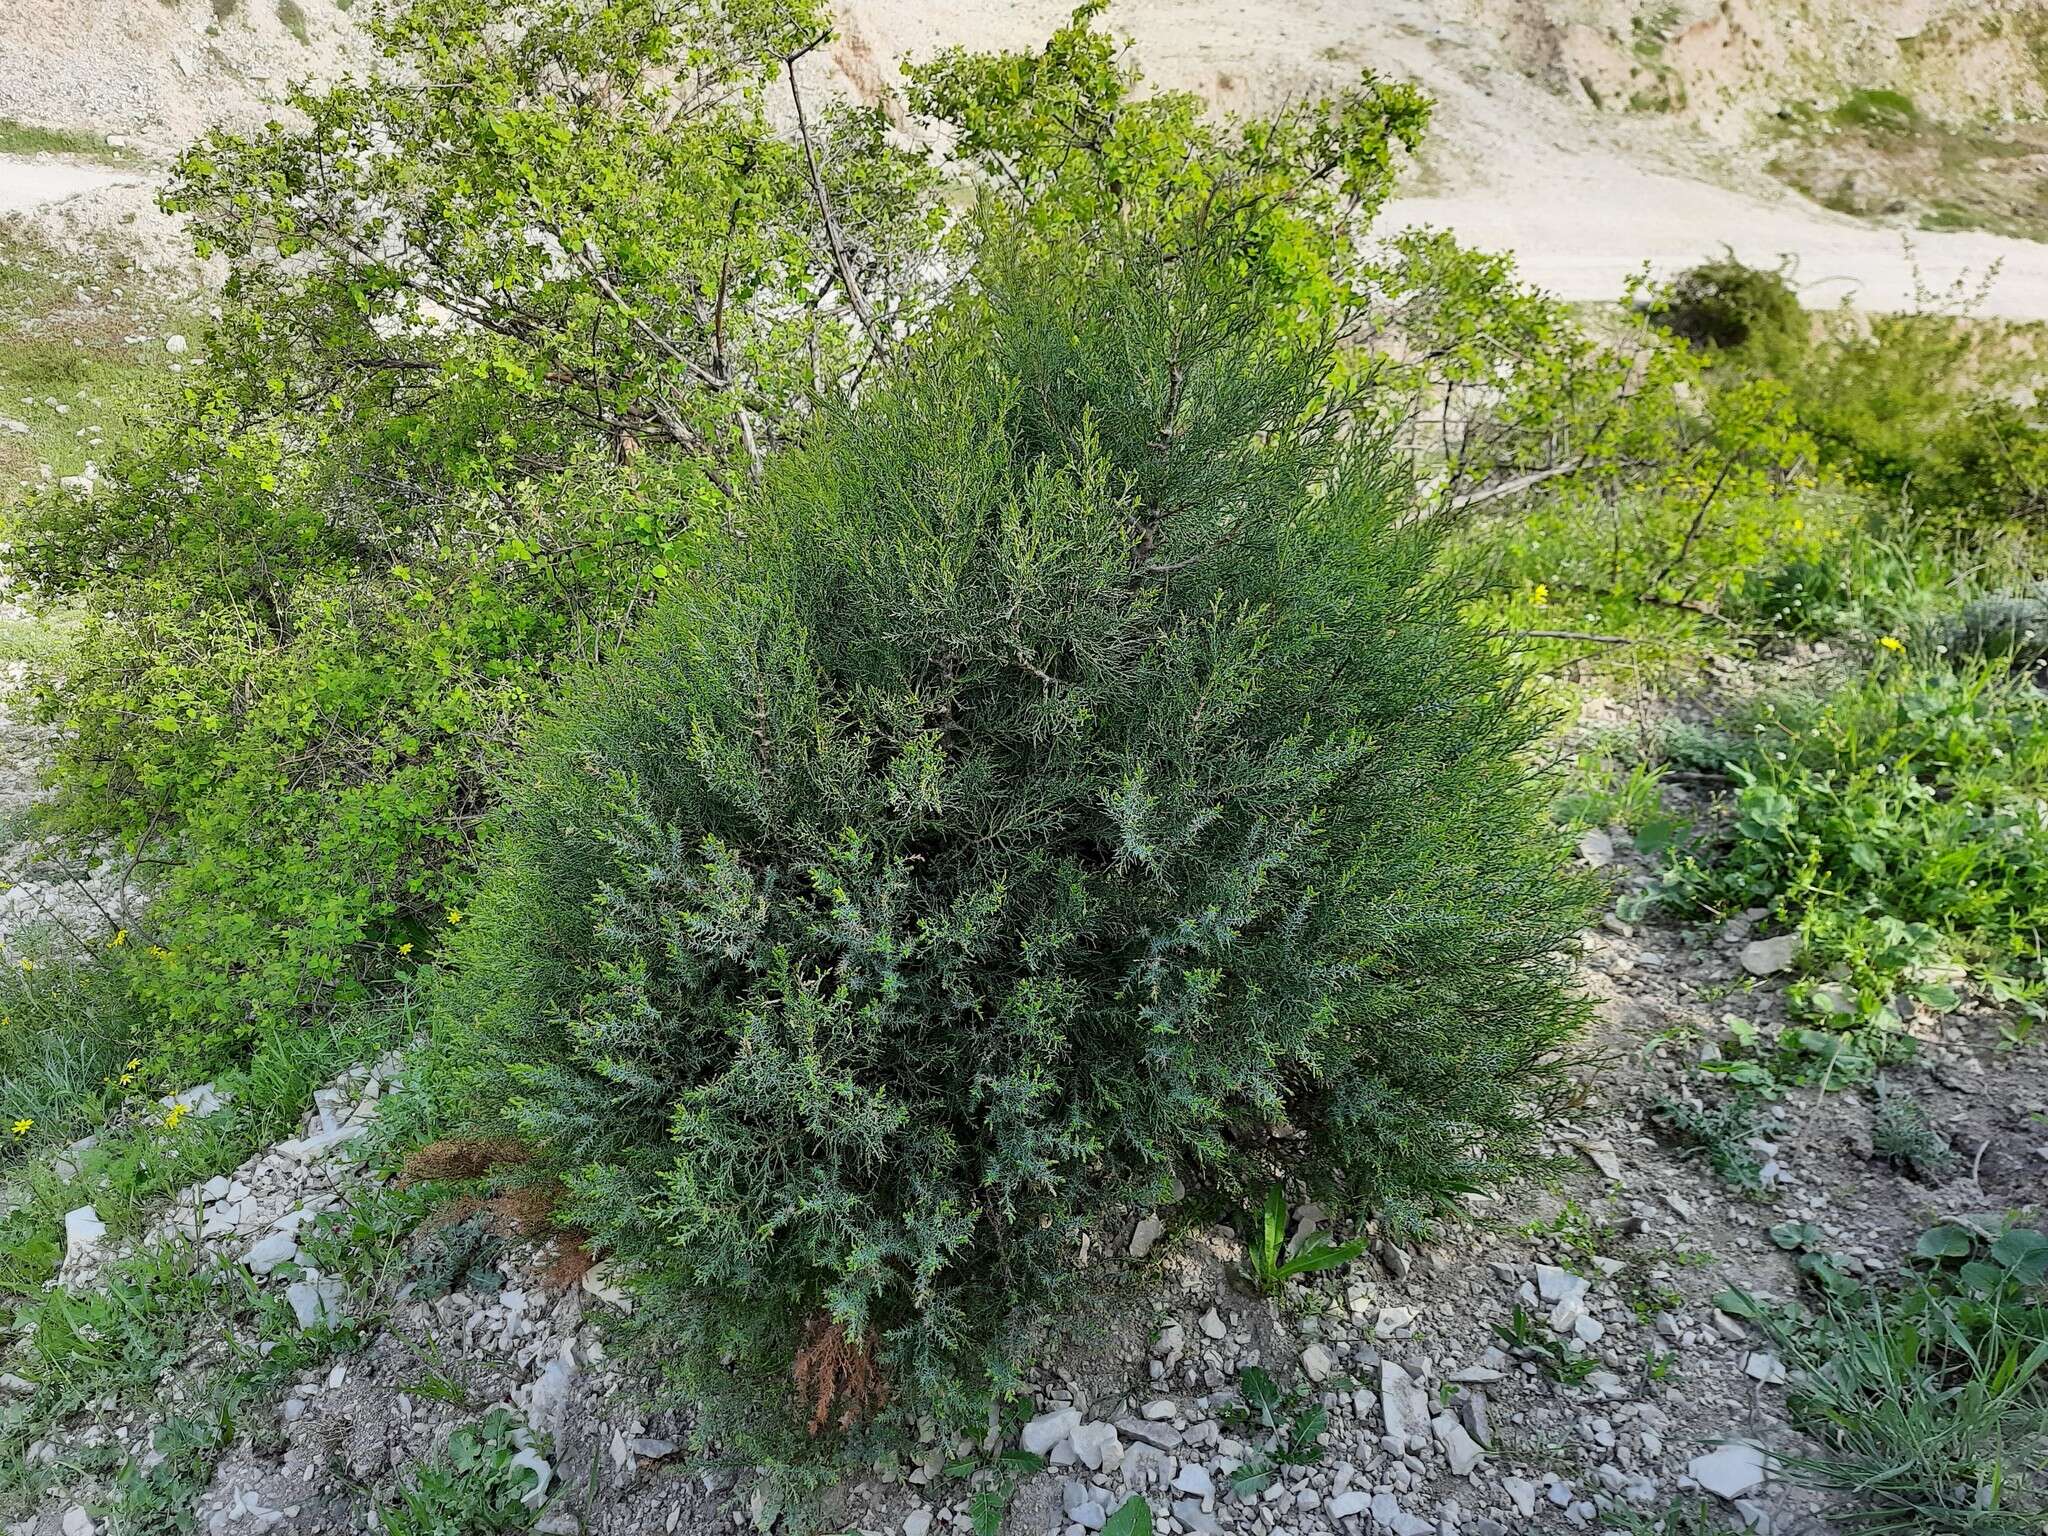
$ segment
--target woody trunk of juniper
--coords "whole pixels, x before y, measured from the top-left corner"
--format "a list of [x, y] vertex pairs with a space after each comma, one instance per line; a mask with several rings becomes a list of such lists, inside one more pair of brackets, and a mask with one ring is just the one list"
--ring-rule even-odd
[[[862, 1416], [968, 1418], [1013, 1380], [1016, 1325], [1054, 1304], [1083, 1224], [1162, 1200], [1173, 1182], [1239, 1193], [1279, 1178], [1348, 1214], [1415, 1228], [1450, 1200], [1523, 1167], [1547, 1062], [1574, 1022], [1561, 948], [1583, 918], [1527, 760], [1538, 725], [1495, 641], [1465, 626], [1396, 463], [1353, 427], [1360, 402], [1331, 389], [1331, 343], [1282, 332], [1222, 266], [1185, 251], [1176, 260], [1100, 253], [997, 271], [856, 407], [828, 412], [769, 470], [742, 523], [616, 657], [576, 678], [506, 784], [482, 895], [445, 1005], [481, 1061], [481, 1093], [569, 1184], [572, 1214], [637, 1282], [645, 1327], [732, 1443]], [[796, 1400], [792, 1370], [845, 1388], [847, 1411]]]

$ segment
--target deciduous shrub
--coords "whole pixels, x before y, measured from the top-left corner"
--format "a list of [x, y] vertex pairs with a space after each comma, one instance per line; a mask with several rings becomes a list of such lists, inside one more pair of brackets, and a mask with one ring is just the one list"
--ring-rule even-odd
[[2041, 409], [2041, 370], [2030, 346], [1970, 317], [1981, 292], [1921, 293], [1914, 311], [1867, 316], [1845, 307], [1812, 315], [1800, 312], [1782, 275], [1727, 258], [1684, 272], [1650, 301], [1649, 312], [1679, 336], [1715, 348], [1712, 382], [1717, 389], [1750, 387], [1759, 378], [1776, 382], [1791, 418], [1812, 441], [1819, 460], [1853, 486], [1979, 531], [2014, 526], [2040, 535], [2048, 510], [2048, 420]]
[[1411, 339], [1371, 358], [1371, 375], [1395, 383], [1416, 369], [1400, 356], [1420, 340], [1426, 383], [1407, 403], [1398, 426], [1446, 511], [1470, 523], [1459, 555], [1496, 599], [1496, 611], [1520, 628], [1641, 633], [1655, 617], [1712, 612], [1760, 564], [1821, 550], [1841, 519], [1833, 498], [1817, 487], [1814, 445], [1794, 417], [1783, 383], [1767, 374], [1714, 379], [1708, 356], [1672, 338], [1647, 296], [1595, 329], [1568, 306], [1516, 279], [1511, 265], [1410, 234], [1382, 289]]
[[1704, 601], [1728, 554], [1781, 543], [1771, 492], [1801, 460], [1761, 385], [1704, 414], [1683, 349], [1597, 345], [1567, 308], [1515, 281], [1511, 264], [1421, 233], [1375, 250], [1366, 237], [1428, 107], [1411, 87], [1377, 79], [1249, 121], [1212, 117], [1194, 95], [1148, 89], [1087, 3], [1036, 52], [942, 55], [911, 73], [909, 104], [932, 119], [983, 196], [977, 218], [948, 228], [935, 198], [936, 168], [890, 146], [879, 114], [811, 104], [806, 141], [774, 130], [766, 103], [824, 27], [806, 0], [648, 8], [622, 0], [393, 0], [372, 28], [387, 62], [362, 78], [292, 94], [293, 118], [249, 138], [217, 133], [183, 159], [170, 201], [230, 271], [220, 321], [157, 428], [108, 465], [97, 496], [50, 492], [23, 519], [20, 560], [42, 595], [93, 615], [78, 648], [44, 673], [43, 711], [61, 729], [56, 819], [83, 846], [122, 845], [155, 897], [133, 973], [165, 1059], [235, 1059], [252, 1039], [323, 1016], [426, 958], [463, 909], [491, 760], [571, 656], [601, 654], [690, 559], [700, 531], [737, 516], [757, 463], [822, 402], [854, 391], [983, 247], [1014, 255], [1117, 237], [1209, 243], [1281, 328], [1348, 327], [1341, 370], [1366, 393], [1373, 430], [1395, 433], [1440, 511], [1482, 503], [1496, 528], [1539, 510], [1502, 585], [1598, 589], [1602, 601]]
[[1685, 270], [1653, 298], [1649, 311], [1653, 319], [1676, 336], [1696, 346], [1720, 348], [1740, 347], [1762, 331], [1776, 336], [1792, 333], [1804, 324], [1797, 296], [1781, 271], [1752, 267], [1729, 255]]
[[793, 1401], [792, 1360], [831, 1329], [842, 1383], [850, 1350], [879, 1367], [890, 1413], [968, 1417], [1007, 1376], [1008, 1324], [1046, 1306], [1084, 1222], [1161, 1199], [1174, 1179], [1257, 1194], [1285, 1175], [1355, 1216], [1377, 1210], [1398, 1229], [1523, 1165], [1549, 1060], [1574, 1020], [1562, 948], [1585, 913], [1524, 752], [1540, 726], [1488, 638], [1458, 622], [1459, 592], [1433, 573], [1437, 525], [1410, 516], [1405, 480], [1344, 395], [1328, 395], [1329, 342], [1280, 328], [1230, 269], [1185, 246], [1160, 259], [1081, 254], [985, 275], [985, 293], [856, 409], [825, 412], [798, 450], [771, 464], [739, 537], [722, 538], [611, 661], [580, 674], [505, 784], [483, 886], [445, 998], [444, 1056], [479, 1063], [471, 1092], [564, 1173], [573, 1218], [637, 1280], [695, 1395], [752, 1404], [717, 1427], [756, 1441], [817, 1411]]
[[815, 183], [804, 147], [772, 126], [763, 97], [823, 28], [804, 0], [649, 7], [618, 0], [397, 0], [371, 21], [384, 62], [362, 78], [292, 93], [293, 116], [247, 138], [221, 130], [182, 158], [167, 202], [229, 267], [222, 312], [205, 352], [140, 448], [111, 462], [98, 496], [53, 491], [27, 512], [19, 553], [42, 594], [93, 614], [81, 644], [44, 677], [43, 712], [60, 727], [58, 820], [86, 845], [124, 844], [157, 899], [138, 936], [137, 987], [165, 1021], [164, 1054], [232, 1059], [259, 1035], [321, 1015], [425, 956], [462, 904], [489, 753], [523, 721], [565, 653], [599, 645], [688, 557], [694, 524], [729, 510], [728, 494], [813, 397], [845, 386], [872, 345], [846, 295], [849, 284], [880, 319], [908, 323], [912, 265], [929, 261], [939, 235], [926, 171], [883, 141], [878, 115], [831, 108], [811, 115]]

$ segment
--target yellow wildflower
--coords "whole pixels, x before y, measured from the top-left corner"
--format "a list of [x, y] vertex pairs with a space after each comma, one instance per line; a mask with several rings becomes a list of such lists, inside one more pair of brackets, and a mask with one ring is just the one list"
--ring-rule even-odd
[[1547, 584], [1537, 583], [1530, 595], [1531, 606], [1540, 607], [1547, 606], [1549, 596]]
[[17, 962], [20, 970], [25, 974], [33, 971], [35, 967], [33, 961], [27, 958], [23, 958]]
[[141, 1064], [139, 1058], [132, 1058], [124, 1064], [124, 1070], [132, 1072], [138, 1070]]
[[118, 1078], [118, 1085], [124, 1087], [131, 1086], [134, 1080], [134, 1076], [132, 1072], [122, 1072]]
[[1901, 652], [1904, 648], [1902, 642], [1894, 637], [1888, 635], [1880, 638], [1879, 645], [1885, 649], [1894, 652]]
[[125, 927], [120, 927], [109, 942], [109, 947], [117, 948], [125, 945], [126, 931]]
[[167, 1129], [175, 1129], [189, 1112], [189, 1106], [181, 1102], [173, 1104], [165, 1116], [163, 1123]]
[[34, 1123], [31, 1118], [23, 1117], [12, 1122], [11, 1129], [13, 1135], [17, 1137], [23, 1136], [32, 1128]]
[[406, 941], [397, 946], [397, 951], [400, 956], [409, 956], [413, 949], [413, 945], [410, 941]]
[[463, 919], [465, 914], [460, 908], [451, 907], [446, 910], [447, 920], [451, 925], [460, 923]]

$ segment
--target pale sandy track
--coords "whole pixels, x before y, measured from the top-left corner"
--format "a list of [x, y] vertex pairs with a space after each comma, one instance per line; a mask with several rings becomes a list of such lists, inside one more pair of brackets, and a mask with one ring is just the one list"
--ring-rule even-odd
[[143, 179], [141, 172], [111, 169], [52, 159], [0, 156], [0, 216], [30, 213], [110, 186], [139, 184]]
[[[1108, 23], [1130, 37], [1148, 78], [1163, 86], [1196, 91], [1223, 110], [1252, 111], [1347, 84], [1363, 66], [1420, 83], [1436, 101], [1429, 144], [1381, 225], [1427, 224], [1447, 229], [1471, 245], [1515, 252], [1525, 276], [1571, 300], [1613, 299], [1645, 261], [1662, 276], [1729, 247], [1746, 260], [1769, 265], [1789, 254], [1810, 307], [1849, 300], [1861, 309], [1898, 310], [1915, 303], [1914, 261], [1928, 287], [1940, 291], [2001, 265], [1977, 314], [2019, 320], [2048, 320], [2048, 245], [1973, 233], [1910, 233], [1840, 216], [1807, 202], [1676, 123], [1592, 113], [1505, 66], [1502, 33], [1515, 6], [1508, 0], [1119, 0]], [[1043, 39], [1070, 11], [1068, 0], [843, 0], [833, 58], [841, 76], [864, 95], [897, 78], [900, 57], [925, 57], [942, 46], [1023, 47]]]
[[1514, 252], [1524, 277], [1570, 301], [1608, 300], [1620, 296], [1631, 274], [1647, 263], [1655, 276], [1667, 276], [1727, 249], [1753, 265], [1773, 266], [1786, 257], [1807, 307], [1824, 307], [1847, 299], [1856, 309], [1895, 311], [1916, 308], [1916, 280], [1940, 297], [1960, 282], [1975, 299], [1970, 312], [1981, 317], [2025, 321], [2048, 319], [2048, 245], [1978, 233], [1912, 233], [1876, 228], [1792, 202], [1768, 202], [1700, 183], [1630, 168], [1611, 178], [1562, 179], [1539, 189], [1491, 189], [1396, 199], [1383, 218], [1390, 228], [1416, 223], [1449, 229], [1469, 245]]

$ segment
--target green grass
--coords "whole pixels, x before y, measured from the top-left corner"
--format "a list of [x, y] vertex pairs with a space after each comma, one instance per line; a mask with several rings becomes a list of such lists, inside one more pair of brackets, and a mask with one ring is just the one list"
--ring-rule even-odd
[[24, 619], [0, 618], [0, 661], [39, 661], [61, 655], [68, 646], [77, 621], [76, 615], [63, 615], [47, 619], [39, 618]]
[[1469, 567], [1479, 594], [1467, 608], [1469, 618], [1510, 635], [1540, 672], [1586, 681], [1674, 688], [1696, 678], [1705, 657], [1744, 648], [1751, 636], [1728, 617], [1755, 574], [1795, 560], [1824, 558], [1858, 538], [1860, 500], [1836, 487], [1816, 487], [1739, 499], [1725, 506], [1695, 546], [1698, 569], [1645, 595], [1647, 577], [1682, 541], [1697, 504], [1678, 498], [1557, 498], [1542, 502], [1509, 526], [1478, 526], [1460, 537], [1458, 558]]
[[[195, 1500], [210, 1482], [215, 1465], [251, 1418], [295, 1374], [360, 1346], [403, 1273], [403, 1237], [420, 1219], [425, 1193], [365, 1185], [347, 1207], [327, 1212], [301, 1233], [304, 1259], [345, 1284], [347, 1320], [327, 1329], [301, 1330], [279, 1286], [261, 1284], [233, 1259], [174, 1238], [110, 1263], [95, 1289], [40, 1291], [19, 1308], [5, 1367], [30, 1385], [0, 1422], [0, 1516], [25, 1512], [50, 1485], [83, 1485], [104, 1490], [87, 1505], [115, 1530], [183, 1530]], [[109, 1401], [115, 1411], [157, 1422], [152, 1442], [164, 1459], [145, 1470], [110, 1440], [97, 1444], [75, 1431], [85, 1417], [106, 1412]], [[38, 1438], [60, 1447], [55, 1464], [30, 1467], [24, 1452]]]
[[1895, 131], [1909, 130], [1920, 122], [1920, 114], [1914, 102], [1903, 93], [1886, 89], [1860, 89], [1851, 93], [1831, 114], [1836, 123], [1843, 126]]
[[1565, 787], [1553, 805], [1553, 817], [1568, 829], [1624, 827], [1634, 834], [1663, 822], [1661, 789], [1664, 770], [1660, 764], [1627, 761], [1623, 755], [1591, 750], [1579, 753], [1565, 777]]
[[1780, 125], [1785, 141], [1766, 167], [1773, 175], [1824, 206], [1860, 219], [1909, 214], [1922, 230], [1974, 230], [2037, 241], [2048, 237], [2048, 195], [2033, 167], [2048, 141], [2039, 123], [1948, 124], [1923, 116], [1909, 99], [1892, 91], [1857, 92], [1827, 114], [1793, 115]]
[[[371, 1060], [406, 1036], [404, 1010], [366, 1012], [272, 1038], [243, 1067], [213, 1079], [230, 1101], [222, 1110], [167, 1126], [155, 1098], [193, 1085], [161, 1074], [153, 1080], [137, 1049], [148, 1022], [136, 1014], [120, 968], [132, 948], [69, 961], [46, 959], [25, 972], [13, 960], [0, 973], [0, 1184], [0, 1322], [11, 1307], [33, 1302], [61, 1259], [64, 1211], [91, 1203], [115, 1238], [140, 1230], [173, 1193], [238, 1165], [256, 1150], [294, 1133], [315, 1089], [350, 1064]], [[97, 1140], [63, 1172], [52, 1161], [69, 1143], [90, 1133]]]
[[139, 158], [133, 151], [108, 145], [104, 135], [78, 130], [60, 129], [25, 123], [12, 118], [0, 117], [0, 154], [19, 155], [54, 154], [124, 165], [136, 163]]
[[27, 231], [0, 229], [0, 417], [27, 426], [26, 435], [0, 426], [0, 514], [22, 490], [44, 483], [40, 467], [48, 466], [51, 479], [78, 474], [88, 462], [104, 465], [111, 453], [138, 435], [171, 361], [160, 340], [130, 344], [125, 336], [199, 329], [197, 319], [150, 299], [132, 274], [113, 275], [101, 265], [61, 252]]
[[[230, 1105], [171, 1125], [153, 1099], [166, 1085], [142, 1081], [139, 1061], [122, 1055], [134, 1022], [124, 1019], [118, 975], [103, 957], [7, 972], [0, 980], [0, 1093], [13, 1111], [36, 1109], [36, 1123], [21, 1137], [0, 1131], [0, 1316], [10, 1343], [0, 1366], [31, 1384], [0, 1413], [0, 1519], [25, 1514], [47, 1486], [80, 1483], [100, 1491], [87, 1505], [117, 1530], [179, 1530], [241, 1424], [294, 1373], [357, 1345], [406, 1274], [405, 1242], [433, 1193], [367, 1182], [300, 1235], [304, 1260], [347, 1285], [349, 1322], [330, 1330], [301, 1331], [278, 1286], [260, 1286], [235, 1262], [174, 1237], [110, 1263], [103, 1286], [75, 1293], [45, 1288], [62, 1255], [64, 1211], [91, 1203], [116, 1241], [142, 1232], [176, 1192], [234, 1167], [296, 1129], [316, 1087], [347, 1065], [375, 1058], [408, 1031], [402, 1010], [274, 1040], [245, 1069], [216, 1079]], [[114, 1410], [160, 1421], [153, 1443], [165, 1458], [147, 1471], [132, 1465], [113, 1442], [95, 1445], [77, 1429], [111, 1399]], [[60, 1172], [53, 1158], [69, 1139], [90, 1130], [97, 1140]], [[56, 1464], [29, 1467], [25, 1448], [38, 1439], [61, 1447]], [[176, 1400], [164, 1399], [165, 1381], [177, 1383]]]
[[1831, 1302], [1816, 1316], [1799, 1318], [1757, 1308], [1793, 1375], [1787, 1399], [1795, 1421], [1820, 1447], [1814, 1454], [1786, 1454], [1779, 1463], [1793, 1481], [1840, 1495], [1833, 1523], [1856, 1536], [2033, 1536], [2048, 1527], [2048, 1261], [2048, 1238], [2027, 1228], [1994, 1235], [1945, 1226], [1924, 1236], [1918, 1252], [1931, 1263], [1902, 1284], [1876, 1287], [1853, 1302]]

